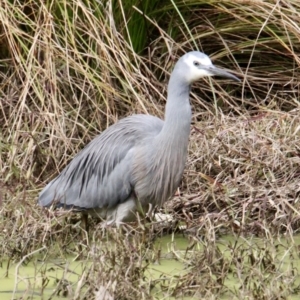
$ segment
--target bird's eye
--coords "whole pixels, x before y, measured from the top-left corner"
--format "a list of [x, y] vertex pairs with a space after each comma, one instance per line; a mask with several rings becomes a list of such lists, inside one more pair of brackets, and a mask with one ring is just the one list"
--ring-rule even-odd
[[196, 67], [200, 66], [200, 63], [198, 61], [194, 61], [193, 63], [195, 67], [196, 65]]

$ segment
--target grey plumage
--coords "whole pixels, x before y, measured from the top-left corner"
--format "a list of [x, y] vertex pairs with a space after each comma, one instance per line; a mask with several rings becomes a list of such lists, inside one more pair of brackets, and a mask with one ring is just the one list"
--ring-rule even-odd
[[213, 66], [208, 56], [200, 52], [194, 51], [186, 54], [179, 59], [171, 75], [168, 87], [168, 95], [165, 113], [165, 121], [151, 115], [134, 115], [126, 118], [111, 126], [93, 140], [80, 152], [76, 156], [62, 172], [43, 189], [39, 196], [39, 204], [43, 206], [50, 206], [54, 203], [58, 206], [73, 207], [98, 213], [100, 217], [107, 220], [107, 224], [120, 223], [132, 219], [136, 211], [147, 211], [150, 204], [160, 206], [173, 195], [180, 182], [183, 172], [186, 159], [191, 119], [191, 109], [189, 101], [189, 92], [191, 84], [202, 77], [217, 75], [239, 80], [237, 77]]

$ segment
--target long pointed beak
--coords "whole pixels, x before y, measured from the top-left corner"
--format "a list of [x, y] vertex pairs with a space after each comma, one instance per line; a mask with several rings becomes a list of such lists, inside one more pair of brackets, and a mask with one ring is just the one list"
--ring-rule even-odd
[[207, 67], [207, 71], [211, 73], [214, 76], [218, 76], [227, 78], [240, 82], [241, 80], [237, 77], [230, 73], [224, 70], [214, 66], [214, 65]]

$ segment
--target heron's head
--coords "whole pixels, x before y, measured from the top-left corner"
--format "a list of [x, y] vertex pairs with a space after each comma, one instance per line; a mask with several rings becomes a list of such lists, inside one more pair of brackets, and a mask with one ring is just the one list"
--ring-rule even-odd
[[193, 51], [187, 53], [181, 57], [177, 63], [175, 68], [181, 73], [180, 78], [184, 77], [185, 80], [190, 84], [198, 80], [203, 77], [210, 76], [216, 76], [225, 77], [237, 81], [241, 81], [237, 77], [221, 69], [214, 66], [211, 61], [209, 57], [203, 53], [198, 51]]

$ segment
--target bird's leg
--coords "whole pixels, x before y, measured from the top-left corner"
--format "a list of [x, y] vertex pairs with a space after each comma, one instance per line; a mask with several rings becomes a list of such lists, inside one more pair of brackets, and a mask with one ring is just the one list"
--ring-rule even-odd
[[82, 226], [81, 226], [84, 230], [88, 232], [89, 227], [88, 220], [88, 214], [85, 212], [82, 213], [81, 222]]

